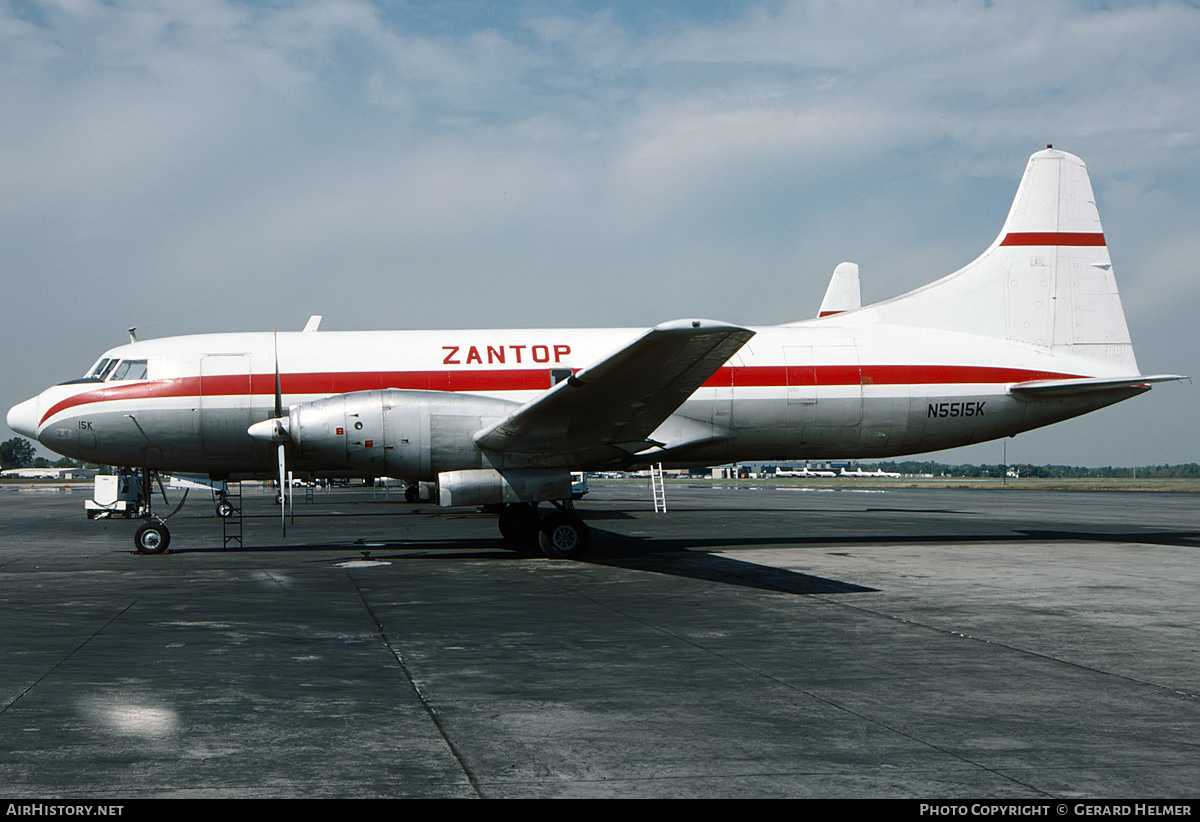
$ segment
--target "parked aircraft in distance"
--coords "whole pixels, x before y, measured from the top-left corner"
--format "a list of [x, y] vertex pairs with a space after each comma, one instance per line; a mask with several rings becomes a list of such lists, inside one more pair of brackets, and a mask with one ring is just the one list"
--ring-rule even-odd
[[838, 475], [844, 477], [867, 477], [890, 478], [900, 478], [902, 474], [895, 472], [886, 472], [879, 468], [872, 471], [865, 471], [859, 467], [848, 471], [844, 466], [840, 471]]
[[833, 470], [818, 469], [811, 469], [806, 466], [799, 469], [777, 469], [773, 476], [777, 478], [810, 477], [826, 477], [830, 478], [838, 476]]
[[[1079, 415], [1140, 394], [1175, 375], [1142, 376], [1135, 359], [1087, 171], [1078, 157], [1049, 147], [1031, 156], [1001, 233], [981, 256], [958, 271], [904, 295], [858, 308], [856, 288], [846, 300], [829, 298], [834, 314], [777, 326], [752, 328], [704, 319], [675, 320], [651, 328], [325, 332], [311, 322], [304, 332], [212, 334], [132, 341], [105, 352], [83, 378], [53, 386], [8, 411], [8, 426], [59, 453], [85, 461], [161, 472], [202, 474], [215, 478], [279, 477], [282, 487], [288, 466], [300, 472], [405, 477], [410, 483], [435, 483], [440, 505], [493, 506], [506, 539], [520, 544], [536, 540], [550, 556], [577, 556], [588, 544], [588, 529], [571, 507], [571, 470], [813, 459], [873, 459], [942, 449], [1004, 437]], [[162, 521], [148, 513], [134, 540], [140, 552], [165, 551], [170, 535]]]

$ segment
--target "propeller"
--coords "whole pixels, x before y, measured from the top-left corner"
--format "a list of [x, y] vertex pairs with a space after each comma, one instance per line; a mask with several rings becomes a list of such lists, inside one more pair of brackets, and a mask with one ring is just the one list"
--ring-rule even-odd
[[277, 444], [277, 454], [282, 535], [286, 538], [286, 524], [287, 514], [285, 501], [288, 490], [286, 464], [286, 445], [291, 442], [290, 429], [290, 417], [285, 414], [282, 402], [281, 381], [278, 357], [277, 328], [274, 332], [274, 417], [251, 425], [247, 431], [250, 437]]
[[282, 536], [286, 538], [286, 514], [285, 495], [291, 490], [287, 484], [286, 463], [286, 445], [291, 433], [287, 431], [288, 423], [284, 421], [282, 403], [281, 380], [278, 357], [277, 326], [273, 330], [274, 364], [274, 407], [276, 427], [280, 434], [277, 449], [280, 497], [281, 525]]

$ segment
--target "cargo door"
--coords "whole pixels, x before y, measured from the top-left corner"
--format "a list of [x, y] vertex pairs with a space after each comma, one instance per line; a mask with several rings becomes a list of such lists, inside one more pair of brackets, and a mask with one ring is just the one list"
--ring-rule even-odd
[[255, 442], [246, 432], [254, 421], [251, 388], [251, 357], [247, 354], [207, 354], [201, 356], [200, 369], [199, 425], [203, 457], [220, 459], [250, 456]]

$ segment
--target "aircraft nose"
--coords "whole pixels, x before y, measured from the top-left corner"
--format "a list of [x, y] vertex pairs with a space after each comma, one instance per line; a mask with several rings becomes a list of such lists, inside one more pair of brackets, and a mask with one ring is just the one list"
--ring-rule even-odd
[[38, 423], [37, 408], [37, 398], [35, 397], [15, 405], [8, 411], [6, 420], [9, 428], [27, 437], [37, 440], [37, 427]]

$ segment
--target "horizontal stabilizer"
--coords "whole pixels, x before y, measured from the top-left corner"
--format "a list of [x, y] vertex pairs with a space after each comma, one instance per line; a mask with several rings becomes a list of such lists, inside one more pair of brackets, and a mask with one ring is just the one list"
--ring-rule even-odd
[[1148, 389], [1152, 383], [1180, 380], [1188, 378], [1178, 375], [1154, 375], [1117, 378], [1090, 378], [1030, 381], [1012, 385], [1009, 390], [1018, 396], [1035, 397], [1049, 397], [1068, 396], [1094, 392], [1141, 389]]
[[655, 326], [623, 348], [565, 380], [499, 422], [479, 432], [473, 439], [482, 448], [503, 454], [517, 454], [579, 462], [644, 449], [646, 438], [755, 334], [743, 327], [706, 320], [682, 320]]

